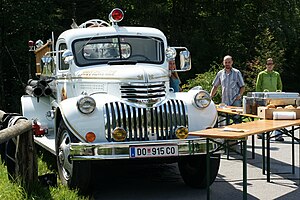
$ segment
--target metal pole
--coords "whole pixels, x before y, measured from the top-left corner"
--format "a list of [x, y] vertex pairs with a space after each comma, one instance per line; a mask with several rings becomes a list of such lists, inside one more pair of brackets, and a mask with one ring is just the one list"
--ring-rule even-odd
[[247, 150], [246, 148], [247, 144], [247, 140], [243, 140], [242, 142], [243, 156], [243, 199], [246, 200], [247, 198]]
[[292, 133], [292, 174], [295, 174], [295, 141], [294, 138], [295, 140], [294, 135], [294, 126], [292, 126], [291, 135]]
[[209, 144], [209, 138], [206, 138], [206, 184], [207, 196], [207, 200], [210, 200], [210, 159]]
[[[252, 135], [252, 159], [255, 159], [255, 135]], [[254, 118], [250, 117], [250, 122], [255, 120], [254, 119]]]
[[267, 136], [267, 182], [270, 182], [270, 135], [271, 135], [268, 131]]
[[[0, 36], [0, 47], [1, 45], [0, 54], [0, 108], [1, 110], [4, 106], [4, 86], [3, 82], [4, 78], [3, 75], [3, 71], [2, 67], [4, 63], [3, 61], [4, 55], [4, 26], [4, 17], [3, 10], [2, 10], [1, 15], [1, 22], [2, 26], [0, 28], [1, 29]], [[3, 9], [3, 3], [1, 0], [0, 6], [1, 4], [0, 9], [2, 9]]]
[[32, 53], [33, 52], [29, 51], [28, 56], [28, 80], [31, 79], [32, 79], [31, 68], [31, 59]]
[[255, 159], [255, 135], [252, 135], [252, 159]]
[[265, 137], [266, 133], [263, 133], [262, 136], [262, 172], [264, 176], [265, 174]]

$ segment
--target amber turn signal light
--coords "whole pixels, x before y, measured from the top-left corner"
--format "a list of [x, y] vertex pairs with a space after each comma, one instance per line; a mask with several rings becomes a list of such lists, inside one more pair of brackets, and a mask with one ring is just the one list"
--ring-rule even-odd
[[87, 135], [85, 137], [88, 142], [92, 142], [95, 141], [96, 137], [96, 136], [93, 132], [89, 132], [85, 134]]

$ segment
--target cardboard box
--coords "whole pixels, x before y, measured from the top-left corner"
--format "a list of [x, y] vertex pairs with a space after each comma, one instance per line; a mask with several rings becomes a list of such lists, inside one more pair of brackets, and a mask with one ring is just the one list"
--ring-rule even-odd
[[257, 114], [259, 118], [269, 119], [273, 119], [273, 112], [295, 112], [296, 114], [296, 119], [300, 119], [300, 109], [278, 109], [263, 107], [258, 107], [257, 110]]

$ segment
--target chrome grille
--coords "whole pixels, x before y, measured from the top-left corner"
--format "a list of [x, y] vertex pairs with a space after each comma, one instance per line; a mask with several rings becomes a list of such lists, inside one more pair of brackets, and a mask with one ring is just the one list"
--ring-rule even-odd
[[122, 84], [121, 87], [121, 97], [124, 99], [132, 100], [141, 99], [149, 99], [150, 102], [152, 100], [150, 99], [155, 99], [163, 97], [165, 97], [166, 94], [164, 82], [157, 82], [155, 83], [130, 83]]
[[119, 102], [113, 102], [105, 104], [104, 109], [106, 139], [109, 141], [113, 141], [112, 136], [112, 132], [116, 127], [120, 127], [124, 128], [127, 132], [127, 141], [146, 141], [150, 138], [159, 140], [176, 139], [175, 130], [178, 126], [183, 126], [188, 127], [188, 120], [184, 103], [180, 100], [170, 100], [165, 103], [157, 107], [151, 108], [139, 108]]

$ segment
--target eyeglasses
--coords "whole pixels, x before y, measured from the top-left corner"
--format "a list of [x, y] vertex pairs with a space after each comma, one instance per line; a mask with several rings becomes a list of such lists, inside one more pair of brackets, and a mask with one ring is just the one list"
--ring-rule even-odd
[[273, 65], [275, 63], [268, 63], [265, 65]]

